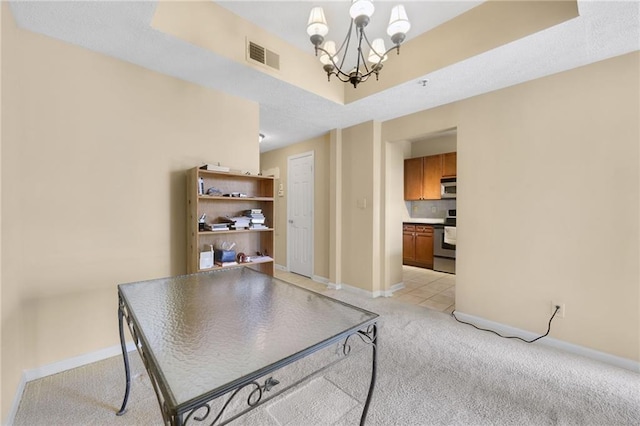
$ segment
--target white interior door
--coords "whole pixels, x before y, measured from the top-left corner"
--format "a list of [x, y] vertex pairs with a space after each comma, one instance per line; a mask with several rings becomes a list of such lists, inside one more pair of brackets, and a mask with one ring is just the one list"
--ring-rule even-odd
[[314, 188], [314, 160], [313, 151], [288, 158], [288, 231], [287, 258], [289, 271], [311, 278], [313, 271], [313, 232]]

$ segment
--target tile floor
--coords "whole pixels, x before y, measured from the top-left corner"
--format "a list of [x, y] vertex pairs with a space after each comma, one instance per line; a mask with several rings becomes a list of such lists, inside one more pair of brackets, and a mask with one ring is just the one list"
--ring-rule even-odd
[[[439, 311], [450, 313], [455, 309], [455, 275], [438, 272], [432, 270], [409, 266], [404, 265], [403, 268], [403, 281], [406, 287], [393, 293], [392, 297], [401, 302], [420, 306]], [[327, 286], [300, 275], [284, 271], [276, 270], [274, 275], [283, 280], [317, 292], [321, 293], [327, 290]]]
[[396, 300], [429, 308], [435, 310], [450, 313], [455, 309], [455, 289], [456, 279], [455, 275], [435, 271], [427, 269], [403, 265], [403, 281], [406, 287], [398, 291], [394, 292], [393, 296]]

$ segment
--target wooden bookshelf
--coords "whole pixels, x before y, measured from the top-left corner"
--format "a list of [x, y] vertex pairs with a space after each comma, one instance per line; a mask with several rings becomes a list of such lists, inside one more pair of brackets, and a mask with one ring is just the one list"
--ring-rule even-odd
[[[215, 252], [225, 241], [236, 243], [234, 250], [256, 259], [259, 252], [263, 255], [257, 260], [240, 264], [273, 276], [274, 270], [273, 252], [274, 248], [274, 178], [270, 177], [204, 170], [196, 167], [187, 171], [187, 272], [190, 273], [223, 268], [219, 266], [200, 270], [199, 265], [200, 252], [209, 251], [212, 244]], [[224, 218], [242, 216], [244, 211], [250, 209], [261, 209], [264, 216], [266, 229], [254, 229], [210, 231], [200, 231], [198, 221], [202, 214], [206, 215], [205, 223], [224, 223]], [[199, 178], [204, 180], [204, 194], [199, 193]], [[217, 189], [216, 195], [206, 195], [209, 188]], [[243, 197], [221, 195], [242, 193]]]

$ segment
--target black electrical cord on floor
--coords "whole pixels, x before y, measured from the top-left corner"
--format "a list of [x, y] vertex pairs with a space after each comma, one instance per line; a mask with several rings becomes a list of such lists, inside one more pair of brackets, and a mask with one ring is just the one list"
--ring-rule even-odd
[[526, 340], [520, 337], [516, 336], [504, 336], [493, 330], [485, 329], [479, 327], [471, 323], [459, 320], [455, 315], [455, 310], [450, 313], [458, 322], [468, 325], [470, 325], [479, 330], [493, 333], [503, 338], [513, 339], [517, 339], [522, 341], [526, 343], [532, 343], [542, 338], [547, 336], [550, 332], [551, 328], [551, 323], [553, 319], [561, 307], [556, 304], [554, 312], [549, 320], [547, 332], [545, 334], [538, 337], [532, 340]]

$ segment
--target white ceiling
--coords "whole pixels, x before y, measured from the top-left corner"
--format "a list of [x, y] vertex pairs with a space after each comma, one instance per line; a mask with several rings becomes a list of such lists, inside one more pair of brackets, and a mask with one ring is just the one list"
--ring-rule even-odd
[[[11, 10], [20, 27], [204, 86], [256, 101], [260, 104], [260, 130], [266, 137], [260, 148], [264, 152], [320, 135], [334, 128], [343, 128], [370, 120], [383, 121], [563, 71], [640, 49], [640, 1], [584, 1], [579, 1], [580, 16], [574, 19], [347, 105], [340, 105], [159, 31], [150, 26], [157, 2], [148, 1], [130, 2], [101, 1], [81, 2], [44, 2], [20, 1], [11, 3]], [[227, 1], [218, 3], [313, 55], [313, 50], [305, 31], [309, 10], [316, 2]], [[414, 36], [469, 9], [478, 3], [450, 1], [404, 1], [412, 26], [409, 36]], [[324, 2], [331, 37], [340, 38], [349, 23], [337, 17], [346, 16], [347, 2]], [[375, 33], [374, 21], [386, 28], [390, 6], [376, 2], [377, 9], [367, 30]], [[424, 79], [430, 80], [426, 87], [418, 82]]]

